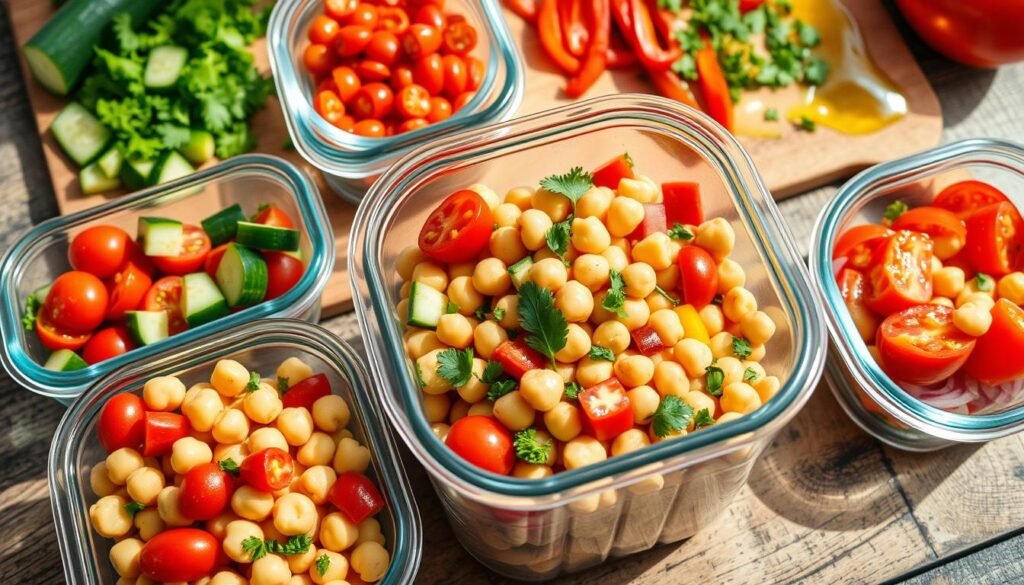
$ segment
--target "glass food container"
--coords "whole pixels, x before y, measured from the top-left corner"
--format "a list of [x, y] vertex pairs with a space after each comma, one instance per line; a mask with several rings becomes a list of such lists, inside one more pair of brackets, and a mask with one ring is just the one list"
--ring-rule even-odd
[[[350, 247], [355, 303], [373, 371], [388, 418], [429, 473], [457, 537], [475, 558], [499, 573], [523, 580], [543, 580], [656, 546], [685, 539], [710, 524], [743, 486], [758, 455], [807, 400], [821, 376], [826, 336], [804, 266], [776, 206], [739, 143], [708, 117], [675, 102], [652, 96], [621, 95], [591, 100], [450, 138], [414, 152], [388, 172], [371, 190], [356, 216]], [[578, 166], [592, 169], [626, 151], [659, 181], [700, 181], [706, 217], [722, 216], [731, 222], [738, 236], [732, 257], [747, 269], [747, 285], [779, 327], [768, 347], [765, 368], [781, 377], [782, 389], [766, 406], [743, 418], [592, 465], [537, 481], [498, 476], [468, 464], [437, 440], [424, 416], [413, 363], [405, 354], [400, 320], [395, 313], [401, 284], [395, 262], [401, 250], [414, 243], [427, 215], [447, 194], [478, 181], [503, 191]]]
[[176, 347], [168, 347], [144, 362], [138, 361], [104, 376], [69, 408], [55, 432], [48, 464], [50, 495], [66, 579], [69, 584], [114, 583], [118, 579], [108, 559], [113, 541], [97, 534], [91, 527], [88, 509], [97, 499], [90, 488], [89, 473], [93, 465], [105, 460], [106, 454], [96, 438], [96, 422], [102, 406], [113, 396], [127, 391], [141, 395], [143, 384], [154, 376], [178, 375], [186, 385], [208, 381], [216, 361], [223, 359], [235, 359], [254, 372], [272, 373], [283, 360], [295, 356], [310, 365], [314, 372], [328, 376], [334, 393], [344, 397], [352, 412], [349, 430], [371, 453], [371, 466], [366, 473], [378, 484], [388, 504], [378, 516], [391, 558], [391, 566], [379, 585], [412, 584], [419, 565], [422, 545], [422, 524], [392, 437], [382, 424], [376, 394], [370, 391], [371, 382], [355, 352], [326, 329], [298, 320], [271, 319], [240, 325]]
[[328, 184], [344, 198], [358, 205], [372, 183], [402, 156], [418, 145], [471, 128], [506, 120], [514, 115], [522, 100], [525, 82], [522, 60], [508, 29], [498, 0], [450, 0], [446, 5], [446, 11], [463, 14], [479, 33], [478, 45], [470, 54], [485, 63], [486, 72], [479, 90], [466, 106], [446, 120], [409, 133], [383, 138], [368, 138], [349, 133], [331, 125], [314, 110], [312, 103], [314, 83], [301, 61], [308, 43], [307, 32], [313, 19], [323, 12], [323, 2], [316, 0], [280, 0], [271, 14], [267, 37], [271, 68], [292, 142], [304, 159], [322, 171]]
[[910, 451], [930, 451], [960, 442], [983, 442], [1018, 432], [1024, 427], [1024, 410], [1020, 400], [1001, 411], [983, 415], [958, 414], [930, 406], [905, 392], [883, 372], [859, 334], [845, 305], [834, 276], [832, 252], [839, 235], [852, 226], [865, 223], [877, 223], [891, 202], [899, 198], [911, 207], [929, 204], [945, 186], [967, 179], [976, 179], [993, 185], [1010, 197], [1019, 209], [1024, 209], [1024, 147], [1017, 144], [986, 139], [971, 139], [943, 146], [869, 168], [846, 183], [821, 213], [812, 236], [810, 255], [811, 277], [825, 304], [826, 320], [832, 340], [826, 378], [839, 403], [859, 426], [885, 443]]
[[[293, 165], [277, 157], [262, 155], [243, 155], [176, 181], [148, 189], [72, 215], [50, 219], [29, 230], [0, 262], [0, 286], [7, 302], [0, 313], [0, 328], [3, 344], [0, 356], [4, 368], [16, 382], [34, 392], [68, 403], [80, 394], [96, 379], [130, 362], [145, 362], [158, 352], [185, 345], [238, 324], [270, 316], [298, 318], [316, 322], [320, 313], [320, 297], [333, 268], [335, 256], [334, 239], [319, 192], [310, 177]], [[304, 275], [290, 291], [277, 298], [170, 337], [155, 344], [140, 347], [125, 354], [78, 371], [58, 372], [43, 368], [48, 352], [39, 341], [34, 331], [26, 330], [21, 321], [26, 298], [35, 290], [50, 283], [60, 274], [70, 269], [68, 258], [69, 243], [76, 234], [92, 226], [113, 225], [135, 235], [139, 216], [170, 217], [196, 226], [203, 219], [234, 203], [251, 213], [262, 203], [276, 204], [293, 219], [301, 233], [300, 250], [307, 267]]]

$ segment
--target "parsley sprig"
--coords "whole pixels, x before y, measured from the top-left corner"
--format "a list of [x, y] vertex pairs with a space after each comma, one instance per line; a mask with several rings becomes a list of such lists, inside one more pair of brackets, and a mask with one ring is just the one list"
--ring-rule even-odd
[[318, 574], [321, 577], [325, 576], [331, 564], [329, 556], [326, 553], [321, 555], [316, 559], [315, 563], [315, 567]]
[[714, 425], [716, 421], [708, 408], [697, 411], [693, 418], [695, 430]]
[[472, 347], [464, 350], [458, 350], [453, 348], [449, 348], [439, 353], [437, 359], [438, 363], [437, 374], [443, 378], [454, 387], [457, 388], [464, 386], [471, 380], [474, 354]]
[[668, 234], [671, 239], [689, 241], [694, 238], [694, 234], [682, 224], [678, 222], [674, 222], [673, 226], [668, 229]]
[[261, 378], [260, 374], [256, 372], [251, 372], [249, 380], [245, 388], [245, 393], [250, 393], [258, 390], [260, 384]]
[[582, 196], [593, 187], [593, 176], [581, 167], [574, 167], [567, 173], [559, 175], [554, 175], [544, 178], [540, 183], [541, 187], [548, 191], [562, 195], [569, 199], [572, 203], [574, 212], [577, 203]]
[[604, 361], [615, 362], [615, 357], [614, 353], [611, 349], [597, 345], [592, 345], [588, 355], [591, 360], [598, 361]]
[[245, 552], [249, 554], [252, 560], [255, 561], [271, 553], [285, 555], [295, 555], [307, 553], [312, 542], [312, 537], [308, 535], [297, 535], [289, 537], [288, 541], [284, 544], [272, 539], [262, 540], [255, 536], [248, 537], [242, 541], [242, 547]]
[[513, 444], [516, 456], [521, 460], [533, 464], [545, 464], [548, 460], [553, 449], [553, 441], [541, 442], [537, 436], [537, 432], [535, 428], [530, 428], [515, 433]]
[[529, 333], [525, 341], [528, 346], [548, 357], [552, 365], [556, 363], [555, 354], [566, 346], [568, 333], [568, 326], [565, 316], [555, 307], [552, 293], [532, 282], [526, 282], [520, 290], [518, 306], [521, 328]]
[[651, 418], [651, 427], [657, 437], [662, 438], [684, 429], [688, 426], [693, 414], [693, 408], [675, 395], [666, 395]]
[[626, 317], [628, 316], [624, 309], [625, 299], [625, 284], [622, 275], [616, 269], [611, 269], [609, 275], [610, 283], [610, 287], [602, 304], [604, 309], [614, 313], [620, 317]]
[[734, 355], [741, 360], [747, 359], [752, 354], [752, 349], [748, 340], [742, 337], [734, 337], [732, 341], [732, 350]]

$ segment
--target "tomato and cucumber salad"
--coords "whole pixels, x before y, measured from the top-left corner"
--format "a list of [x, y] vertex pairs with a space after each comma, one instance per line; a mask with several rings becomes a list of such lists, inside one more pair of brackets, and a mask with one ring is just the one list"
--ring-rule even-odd
[[92, 226], [76, 234], [69, 243], [68, 256], [71, 270], [61, 274], [51, 283], [36, 290], [28, 297], [23, 321], [27, 330], [35, 332], [42, 346], [52, 352], [45, 365], [49, 370], [68, 371], [84, 368], [220, 318], [232, 311], [282, 296], [294, 287], [306, 270], [299, 253], [300, 233], [287, 213], [276, 205], [262, 205], [250, 219], [236, 203], [192, 226], [171, 218], [139, 217], [135, 238], [122, 228], [110, 225]]
[[371, 475], [370, 452], [348, 428], [352, 415], [344, 397], [332, 393], [330, 378], [291, 356], [265, 377], [234, 360], [218, 360], [206, 380], [189, 386], [173, 375], [146, 379], [140, 393], [121, 393], [110, 398], [101, 408], [96, 423], [97, 438], [108, 455], [90, 468], [88, 482], [96, 498], [88, 511], [89, 523], [99, 536], [115, 540], [108, 556], [115, 572], [125, 580], [145, 579], [155, 582], [223, 582], [286, 583], [299, 576], [303, 582], [378, 582], [387, 572], [391, 558], [378, 516], [388, 503]]
[[738, 418], [758, 409], [778, 392], [782, 383], [760, 365], [777, 326], [746, 285], [746, 269], [731, 257], [737, 236], [729, 220], [705, 216], [698, 182], [658, 183], [636, 171], [633, 160], [624, 153], [588, 172], [581, 168], [543, 178], [537, 187], [514, 187], [502, 197], [486, 185], [471, 185], [442, 198], [422, 224], [418, 240], [396, 258], [396, 270], [404, 282], [396, 312], [405, 326], [405, 346], [422, 398], [425, 416], [436, 436], [459, 457], [485, 472], [534, 479], [587, 465]]
[[[932, 388], [927, 395], [934, 396], [938, 387], [957, 393], [981, 384], [997, 388], [1024, 380], [1024, 367], [1016, 360], [1005, 357], [1024, 353], [1024, 223], [1014, 202], [995, 186], [969, 179], [943, 188], [929, 205], [910, 208], [899, 199], [889, 205], [879, 223], [855, 226], [841, 234], [833, 251], [837, 282], [846, 305], [863, 340], [874, 349], [883, 371], [906, 388]], [[978, 392], [975, 400], [953, 405], [939, 401], [960, 412], [976, 413], [993, 405]]]

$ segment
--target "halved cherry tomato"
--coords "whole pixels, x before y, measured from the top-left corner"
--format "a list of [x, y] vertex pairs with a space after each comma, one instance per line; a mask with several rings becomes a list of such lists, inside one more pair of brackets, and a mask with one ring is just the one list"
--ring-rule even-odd
[[446, 50], [450, 53], [457, 55], [466, 55], [476, 46], [478, 39], [478, 35], [475, 27], [466, 21], [452, 23], [444, 30], [443, 37], [443, 43]]
[[381, 119], [390, 114], [394, 106], [394, 95], [390, 87], [383, 83], [375, 82], [365, 85], [358, 91], [352, 102], [352, 112], [358, 119]]
[[285, 408], [303, 407], [312, 412], [313, 403], [320, 398], [331, 394], [331, 387], [328, 378], [323, 374], [317, 374], [298, 382], [287, 388], [282, 398], [282, 403]]
[[464, 188], [449, 196], [429, 215], [420, 232], [418, 242], [421, 249], [430, 257], [445, 263], [456, 263], [469, 261], [474, 258], [488, 245], [493, 228], [493, 219], [489, 206], [476, 192]]
[[358, 91], [362, 84], [361, 80], [354, 70], [348, 66], [341, 66], [333, 69], [331, 73], [332, 79], [336, 86], [336, 93], [343, 103], [348, 104]]
[[466, 89], [468, 91], [477, 91], [481, 86], [486, 73], [486, 68], [482, 61], [471, 56], [465, 56], [464, 60], [466, 64], [467, 74], [468, 79]]
[[207, 255], [210, 251], [212, 246], [209, 237], [203, 229], [197, 226], [188, 225], [184, 227], [184, 239], [178, 255], [171, 257], [150, 257], [153, 264], [161, 271], [170, 275], [186, 275], [200, 270]]
[[464, 62], [461, 57], [454, 55], [445, 55], [442, 60], [444, 72], [444, 92], [447, 97], [454, 99], [466, 91], [468, 83], [468, 73]]
[[870, 293], [867, 280], [861, 272], [848, 268], [843, 268], [837, 276], [837, 283], [842, 296], [860, 335], [866, 343], [873, 343], [880, 319], [866, 306], [866, 300]]
[[504, 372], [518, 380], [528, 371], [545, 368], [546, 359], [537, 352], [520, 340], [508, 340], [500, 344], [493, 353], [492, 358], [501, 364]]
[[190, 425], [187, 418], [180, 414], [169, 412], [146, 411], [144, 415], [144, 430], [141, 453], [146, 457], [161, 456], [171, 452], [174, 442], [189, 435]]
[[204, 270], [211, 278], [216, 279], [216, 272], [225, 253], [231, 242], [228, 242], [212, 249], [204, 261]]
[[400, 134], [414, 131], [428, 126], [429, 124], [427, 120], [422, 118], [413, 118], [405, 120], [395, 128], [395, 133]]
[[102, 279], [110, 277], [122, 269], [129, 258], [131, 239], [127, 232], [119, 228], [111, 226], [94, 226], [85, 230], [74, 237], [69, 248], [69, 260], [73, 269], [90, 273]]
[[627, 154], [623, 154], [602, 165], [592, 173], [593, 183], [596, 186], [616, 190], [621, 180], [625, 178], [631, 179], [635, 178], [632, 160]]
[[657, 331], [652, 326], [643, 326], [631, 332], [631, 335], [634, 345], [639, 352], [644, 355], [649, 356], [659, 352], [666, 347]]
[[361, 136], [375, 138], [384, 137], [386, 134], [386, 127], [380, 120], [372, 119], [365, 119], [357, 122], [354, 126], [352, 132]]
[[413, 76], [412, 69], [407, 66], [399, 66], [392, 69], [391, 79], [390, 82], [392, 89], [396, 92], [415, 83]]
[[664, 205], [660, 203], [643, 203], [644, 218], [634, 231], [628, 237], [629, 240], [638, 241], [643, 239], [654, 233], [666, 233], [668, 228], [666, 214], [666, 209]]
[[314, 43], [309, 45], [305, 50], [303, 56], [303, 63], [307, 70], [316, 77], [326, 74], [330, 70], [333, 65], [333, 58], [329, 49], [326, 45], [318, 44]]
[[452, 105], [446, 98], [438, 96], [430, 98], [430, 112], [427, 117], [426, 121], [430, 123], [434, 123], [442, 121], [452, 116]]
[[932, 242], [928, 236], [908, 231], [900, 231], [888, 239], [875, 252], [868, 275], [872, 292], [867, 304], [874, 311], [882, 315], [889, 315], [929, 301], [932, 296]]
[[340, 29], [338, 21], [326, 15], [317, 15], [310, 25], [308, 33], [309, 38], [312, 43], [321, 44], [327, 46], [334, 42]]
[[317, 92], [314, 98], [314, 108], [317, 113], [327, 121], [333, 125], [337, 125], [345, 115], [345, 106], [340, 97], [333, 91], [328, 89], [324, 89]]
[[975, 347], [975, 339], [957, 329], [953, 323], [953, 309], [942, 305], [921, 304], [891, 315], [885, 319], [878, 331], [877, 344], [883, 368], [892, 378], [913, 384], [930, 385], [946, 380], [965, 364]]
[[966, 219], [966, 247], [967, 257], [976, 270], [997, 277], [1001, 277], [1015, 270], [1019, 266], [1021, 253], [1024, 248], [1024, 223], [1016, 209], [1011, 203], [1004, 202], [991, 205], [975, 211]]
[[35, 329], [38, 337], [43, 346], [52, 351], [63, 349], [78, 350], [86, 344], [91, 336], [91, 332], [79, 334], [72, 334], [62, 330], [48, 321], [47, 316], [41, 313], [37, 315]]
[[681, 302], [695, 306], [698, 310], [711, 303], [718, 291], [718, 269], [713, 257], [706, 250], [694, 245], [684, 247], [679, 253], [677, 260], [680, 271], [680, 278]]
[[932, 204], [933, 206], [949, 210], [962, 219], [966, 219], [970, 214], [977, 210], [997, 203], [1010, 202], [1006, 195], [996, 188], [984, 182], [971, 180], [956, 183], [945, 188], [938, 194]]
[[634, 423], [632, 407], [625, 389], [617, 378], [612, 377], [596, 385], [587, 388], [578, 394], [578, 399], [583, 411], [587, 424], [593, 435], [598, 441], [607, 441], [613, 439], [624, 432], [632, 428]]
[[1020, 359], [1024, 352], [1024, 309], [1006, 299], [1000, 299], [992, 310], [992, 324], [986, 333], [978, 339], [976, 347], [965, 367], [969, 376], [989, 385], [996, 385], [1024, 378], [1024, 360]]
[[372, 481], [364, 475], [358, 472], [348, 471], [339, 475], [327, 494], [327, 499], [336, 507], [355, 525], [383, 510], [385, 503], [379, 491]]
[[114, 358], [136, 348], [136, 344], [126, 327], [122, 324], [102, 329], [93, 334], [82, 350], [82, 358], [90, 365]]
[[275, 447], [271, 447], [256, 452], [247, 456], [240, 466], [240, 477], [247, 484], [257, 490], [265, 492], [272, 492], [282, 489], [290, 484], [294, 469], [292, 458], [288, 452]]
[[105, 403], [100, 412], [97, 423], [97, 434], [100, 442], [106, 451], [110, 453], [121, 448], [127, 448], [138, 450], [143, 445], [145, 404], [140, 396], [129, 393], [121, 393], [112, 397]]
[[80, 271], [70, 271], [62, 274], [54, 281], [39, 312], [39, 316], [55, 326], [61, 331], [71, 334], [86, 334], [97, 328], [103, 321], [107, 312], [108, 296], [106, 287], [99, 278], [89, 273]]
[[355, 70], [363, 82], [380, 82], [390, 78], [391, 72], [389, 67], [383, 63], [367, 59], [359, 62], [355, 66]]
[[291, 229], [296, 229], [294, 223], [288, 214], [275, 204], [264, 204], [259, 207], [258, 212], [253, 220], [254, 223]]
[[662, 184], [663, 199], [666, 215], [666, 224], [670, 227], [677, 223], [684, 225], [690, 225], [699, 226], [704, 220], [703, 208], [699, 183], [693, 182], [671, 182]]
[[302, 261], [286, 253], [268, 251], [263, 253], [267, 266], [267, 274], [268, 282], [264, 300], [270, 300], [282, 296], [298, 283], [305, 271], [305, 266]]
[[127, 311], [134, 310], [139, 307], [152, 284], [152, 280], [148, 274], [133, 263], [129, 261], [121, 271], [116, 274], [106, 284], [108, 291], [108, 305], [106, 318], [110, 320], [117, 320], [122, 319]]
[[443, 91], [444, 85], [444, 71], [443, 60], [441, 56], [437, 54], [431, 54], [414, 61], [412, 72], [415, 83], [422, 86], [432, 95], [438, 95]]
[[178, 506], [183, 516], [192, 520], [209, 520], [220, 514], [228, 505], [232, 494], [234, 490], [232, 478], [214, 462], [194, 466], [185, 474], [181, 484], [178, 499]]
[[442, 42], [442, 35], [440, 30], [429, 25], [421, 24], [412, 24], [402, 37], [402, 45], [405, 52], [411, 59], [416, 60], [435, 53], [440, 49]]
[[403, 119], [418, 118], [424, 118], [430, 114], [431, 110], [431, 101], [430, 94], [421, 86], [414, 84], [402, 89], [398, 92], [396, 102], [396, 109]]
[[864, 224], [849, 229], [840, 236], [833, 250], [833, 259], [848, 258], [848, 266], [862, 270], [867, 269], [870, 265], [876, 250], [882, 243], [895, 233], [887, 227], [875, 224]]
[[423, 4], [415, 13], [413, 20], [414, 23], [430, 25], [440, 30], [445, 29], [446, 23], [446, 18], [441, 8], [434, 4]]
[[369, 27], [356, 25], [347, 25], [340, 29], [334, 45], [335, 51], [339, 57], [346, 58], [351, 58], [359, 55], [364, 51], [371, 41], [373, 33], [373, 29]]
[[365, 52], [368, 59], [382, 63], [390, 67], [397, 61], [401, 50], [399, 40], [395, 33], [384, 30], [379, 30], [374, 32], [368, 45]]
[[351, 25], [356, 25], [363, 26], [371, 30], [376, 28], [378, 21], [378, 10], [376, 6], [367, 2], [360, 2], [352, 13], [347, 17], [346, 22]]
[[352, 15], [360, 1], [358, 0], [324, 0], [325, 13], [332, 18], [340, 22]]
[[181, 306], [181, 297], [183, 285], [183, 278], [179, 276], [168, 276], [160, 279], [152, 285], [146, 295], [143, 306], [146, 311], [168, 311], [169, 332], [172, 336], [189, 328], [183, 316]]
[[452, 425], [445, 439], [445, 444], [454, 452], [472, 465], [491, 472], [504, 475], [511, 473], [515, 460], [512, 435], [503, 425], [491, 417], [476, 415], [462, 417]]
[[378, 19], [377, 28], [383, 30], [391, 32], [397, 35], [401, 35], [407, 31], [410, 25], [409, 17], [406, 11], [400, 7], [394, 7], [382, 6], [378, 8]]
[[184, 582], [198, 580], [211, 574], [217, 565], [221, 550], [220, 542], [206, 530], [195, 528], [172, 528], [156, 535], [144, 544], [139, 555], [139, 569], [144, 576], [156, 582]]
[[929, 206], [924, 206], [908, 210], [900, 215], [892, 224], [892, 230], [908, 230], [928, 234], [935, 243], [934, 249], [936, 256], [943, 260], [953, 256], [963, 248], [966, 238], [966, 229], [963, 222], [951, 211], [941, 208]]

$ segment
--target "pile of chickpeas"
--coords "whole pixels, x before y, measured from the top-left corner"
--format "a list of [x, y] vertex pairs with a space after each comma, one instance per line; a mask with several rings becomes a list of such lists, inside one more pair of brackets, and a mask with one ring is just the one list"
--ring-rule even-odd
[[[660, 439], [648, 425], [662, 398], [676, 395], [697, 411], [706, 409], [722, 424], [754, 411], [779, 392], [780, 379], [767, 375], [760, 362], [777, 327], [747, 288], [744, 267], [730, 258], [736, 237], [728, 220], [713, 218], [698, 226], [686, 226], [695, 237], [689, 243], [658, 232], [632, 244], [627, 238], [644, 220], [645, 203], [661, 203], [661, 188], [649, 178], [623, 179], [616, 190], [594, 186], [578, 201], [571, 227], [571, 243], [564, 261], [547, 247], [546, 236], [553, 224], [567, 219], [574, 210], [569, 198], [546, 190], [521, 187], [508, 191], [503, 199], [486, 185], [469, 186], [489, 204], [496, 224], [485, 253], [475, 262], [446, 265], [430, 259], [416, 246], [407, 247], [396, 260], [396, 269], [403, 282], [396, 312], [405, 321], [411, 282], [417, 282], [443, 292], [459, 311], [441, 316], [435, 331], [406, 325], [404, 347], [421, 375], [424, 413], [436, 436], [443, 441], [451, 425], [466, 415], [492, 416], [512, 432], [535, 427], [539, 442], [555, 441], [547, 463], [540, 465], [517, 461], [512, 475], [523, 478], [544, 478], [561, 469], [571, 470], [694, 431], [694, 425]], [[518, 298], [507, 268], [530, 255], [533, 260], [527, 279], [553, 292], [555, 305], [568, 321], [568, 342], [556, 355], [558, 372], [548, 369], [531, 370], [522, 377], [518, 389], [491, 402], [480, 376], [498, 346], [509, 339], [509, 331], [520, 329]], [[588, 435], [579, 403], [564, 396], [565, 385], [574, 381], [585, 389], [615, 376], [627, 390], [636, 426], [607, 444]], [[702, 307], [678, 306], [655, 290], [656, 285], [677, 297], [680, 283], [679, 251], [690, 244], [707, 250], [716, 262], [721, 303]], [[447, 348], [474, 348], [473, 375], [465, 386], [455, 388], [437, 373], [439, 353]], [[666, 348], [648, 357], [631, 348], [631, 332], [646, 325], [654, 327]], [[625, 286], [624, 317], [603, 308], [613, 269], [621, 273]], [[714, 364], [725, 373], [720, 397], [706, 392], [706, 370]], [[733, 355], [733, 336], [743, 336], [753, 349], [745, 360]], [[593, 344], [612, 350], [615, 362], [588, 358]], [[474, 316], [480, 307], [490, 307], [483, 321]], [[743, 381], [748, 368], [756, 373], [756, 379]]]
[[[370, 453], [347, 429], [351, 413], [343, 397], [333, 394], [316, 399], [311, 412], [304, 407], [284, 408], [277, 388], [262, 380], [255, 391], [247, 391], [251, 373], [238, 361], [218, 361], [208, 383], [198, 383], [187, 389], [181, 380], [171, 375], [147, 380], [142, 396], [148, 410], [181, 412], [191, 424], [190, 436], [175, 440], [170, 454], [160, 457], [144, 457], [132, 448], [119, 448], [90, 469], [90, 488], [100, 499], [88, 509], [93, 528], [102, 536], [117, 540], [110, 552], [110, 561], [120, 577], [117, 585], [143, 585], [153, 582], [139, 572], [139, 555], [145, 543], [168, 528], [194, 526], [205, 529], [222, 543], [223, 552], [238, 566], [224, 569], [197, 583], [213, 585], [311, 584], [346, 585], [350, 569], [365, 582], [375, 582], [386, 574], [390, 561], [379, 521], [371, 517], [355, 525], [344, 514], [331, 508], [326, 496], [339, 474], [352, 471], [362, 473], [369, 467]], [[233, 491], [228, 508], [212, 520], [197, 523], [182, 515], [178, 502], [182, 477], [195, 466], [230, 459], [240, 466], [247, 455], [273, 446], [292, 454], [294, 471], [290, 486], [270, 494], [243, 484]], [[286, 541], [292, 535], [310, 535], [314, 541], [306, 553], [297, 555], [268, 554], [254, 562], [241, 543], [249, 537]], [[291, 386], [313, 375], [312, 368], [297, 358], [288, 358], [277, 368], [276, 377]], [[324, 554], [331, 562], [322, 576], [313, 564]], [[132, 516], [125, 508], [132, 501], [145, 507]]]

